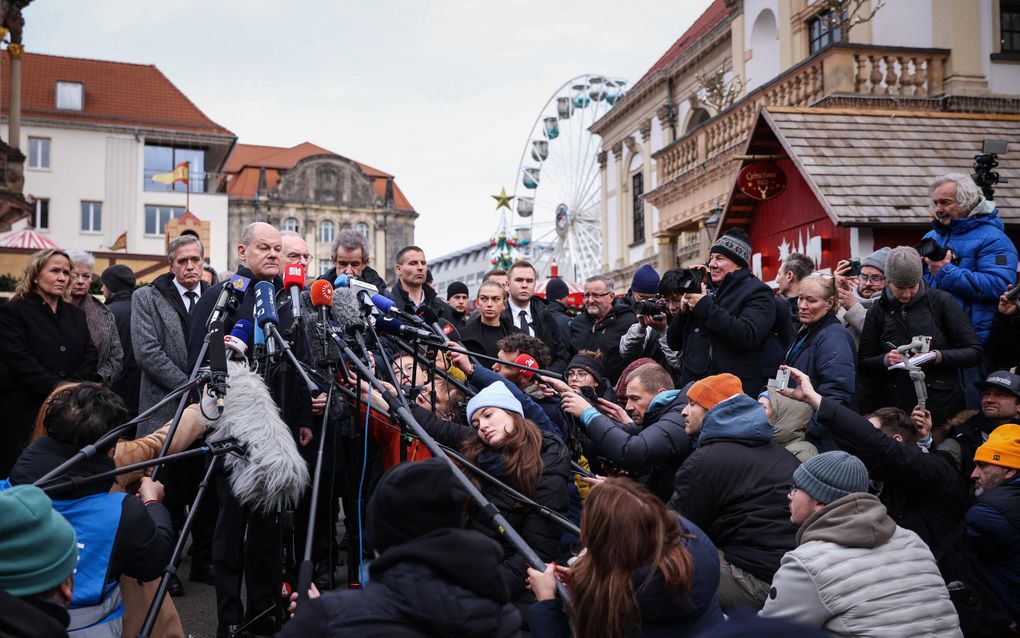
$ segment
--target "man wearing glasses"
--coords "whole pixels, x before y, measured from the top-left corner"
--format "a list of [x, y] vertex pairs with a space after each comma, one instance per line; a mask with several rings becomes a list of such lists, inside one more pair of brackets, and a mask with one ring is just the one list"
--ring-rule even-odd
[[584, 287], [584, 311], [572, 320], [570, 327], [571, 342], [570, 346], [572, 355], [584, 349], [602, 352], [602, 363], [606, 378], [614, 385], [626, 364], [619, 354], [620, 339], [637, 319], [635, 313], [625, 301], [615, 299], [613, 279], [603, 275], [596, 275], [586, 280]]
[[885, 268], [890, 248], [884, 247], [872, 253], [862, 260], [860, 276], [855, 277], [849, 276], [850, 260], [841, 260], [837, 265], [835, 271], [836, 287], [840, 304], [844, 311], [841, 317], [842, 322], [854, 338], [855, 345], [859, 347], [861, 334], [868, 308], [879, 298], [886, 285]]

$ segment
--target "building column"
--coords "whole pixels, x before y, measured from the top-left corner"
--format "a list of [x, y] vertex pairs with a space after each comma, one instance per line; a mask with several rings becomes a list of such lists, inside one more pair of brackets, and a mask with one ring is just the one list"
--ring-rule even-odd
[[981, 22], [984, 17], [981, 11], [975, 9], [974, 3], [970, 0], [934, 0], [932, 13], [933, 23], [933, 46], [952, 50], [944, 68], [943, 92], [948, 95], [983, 95], [989, 92], [988, 82], [982, 67], [982, 57], [988, 55], [987, 50], [981, 46]]
[[613, 270], [621, 270], [626, 262], [625, 256], [627, 252], [626, 229], [626, 193], [630, 191], [627, 189], [626, 170], [622, 161], [623, 142], [619, 141], [611, 146], [614, 157], [615, 168], [617, 177], [616, 200], [616, 214], [617, 219], [615, 240], [618, 247], [617, 258], [613, 265]]
[[676, 237], [672, 235], [660, 235], [655, 238], [658, 249], [657, 270], [661, 275], [676, 268]]
[[[642, 142], [640, 151], [642, 155], [644, 192], [646, 193], [653, 190], [651, 146], [651, 131], [652, 123], [650, 119], [641, 123], [639, 129]], [[645, 258], [650, 257], [655, 253], [654, 242], [654, 232], [658, 229], [653, 229], [651, 205], [645, 204], [643, 208], [645, 221], [644, 226]]]
[[[608, 157], [607, 151], [603, 149], [597, 154], [597, 160], [599, 165], [600, 179], [600, 187], [602, 196], [600, 204], [601, 226], [603, 230], [608, 229], [609, 225], [608, 220], [608, 205], [607, 201], [608, 185], [607, 163]], [[602, 245], [602, 263], [601, 272], [607, 272], [609, 269], [609, 239], [604, 231]]]
[[8, 48], [10, 63], [9, 113], [9, 145], [15, 149], [20, 149], [21, 103], [21, 92], [22, 88], [21, 77], [21, 60], [24, 48], [22, 44], [12, 42]]

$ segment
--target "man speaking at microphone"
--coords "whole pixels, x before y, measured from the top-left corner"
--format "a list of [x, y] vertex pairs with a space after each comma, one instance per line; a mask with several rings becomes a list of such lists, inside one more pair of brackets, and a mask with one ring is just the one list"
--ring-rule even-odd
[[[219, 471], [216, 480], [220, 503], [213, 544], [214, 577], [217, 597], [218, 636], [227, 636], [245, 622], [278, 603], [280, 575], [281, 533], [280, 522], [275, 514], [266, 516], [242, 506], [230, 491], [229, 476]], [[282, 239], [279, 231], [268, 223], [256, 222], [244, 227], [237, 249], [240, 264], [236, 274], [251, 280], [233, 316], [225, 316], [223, 331], [228, 334], [236, 320], [245, 319], [254, 324], [255, 284], [262, 281], [271, 282], [276, 290], [282, 318], [290, 315], [290, 299], [283, 286]], [[307, 390], [290, 373], [282, 382], [287, 399], [281, 409], [281, 416], [294, 432], [304, 431], [306, 437], [311, 431], [311, 400]], [[195, 312], [189, 345], [189, 357], [193, 366], [207, 333], [207, 323], [218, 301], [224, 282], [211, 287], [201, 298]], [[279, 622], [275, 609], [251, 627], [257, 633], [274, 633]], [[278, 403], [281, 385], [268, 378], [266, 382]], [[247, 610], [241, 600], [242, 576], [247, 590]]]

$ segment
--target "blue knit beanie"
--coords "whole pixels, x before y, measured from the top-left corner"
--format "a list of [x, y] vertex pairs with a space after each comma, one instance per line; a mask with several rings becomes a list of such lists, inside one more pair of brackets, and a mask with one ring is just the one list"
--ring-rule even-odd
[[644, 294], [656, 294], [658, 291], [658, 287], [660, 280], [660, 276], [651, 265], [647, 264], [637, 270], [633, 277], [631, 285], [631, 291]]
[[41, 489], [31, 485], [19, 485], [0, 492], [0, 589], [17, 598], [47, 592], [64, 582], [76, 567], [78, 555], [75, 531], [69, 522], [53, 508], [51, 500]]
[[470, 425], [474, 413], [481, 408], [490, 407], [495, 407], [524, 416], [523, 408], [520, 402], [501, 381], [496, 381], [483, 389], [468, 402], [467, 409], [467, 420]]
[[843, 451], [830, 451], [818, 455], [807, 460], [795, 470], [793, 478], [794, 485], [822, 504], [828, 504], [852, 493], [868, 492], [869, 483], [868, 471], [860, 459]]

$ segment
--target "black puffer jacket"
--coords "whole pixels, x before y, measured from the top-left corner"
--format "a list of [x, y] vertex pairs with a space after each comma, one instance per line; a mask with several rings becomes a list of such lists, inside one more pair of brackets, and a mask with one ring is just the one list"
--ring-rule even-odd
[[582, 414], [582, 420], [587, 423], [585, 454], [589, 459], [603, 459], [630, 473], [664, 501], [668, 501], [673, 491], [673, 480], [678, 468], [691, 452], [691, 443], [684, 427], [685, 421], [681, 413], [687, 404], [685, 391], [669, 390], [658, 395], [651, 401], [643, 420], [642, 429], [634, 432], [592, 409]]
[[[480, 491], [500, 512], [543, 561], [551, 562], [560, 555], [561, 527], [532, 508], [520, 505], [492, 483], [482, 481]], [[567, 484], [570, 480], [570, 459], [567, 448], [561, 439], [547, 432], [543, 432], [541, 454], [542, 470], [533, 500], [553, 511], [566, 514], [568, 502]], [[469, 518], [468, 526], [502, 541], [505, 556], [499, 567], [512, 599], [518, 602], [531, 602], [534, 597], [526, 590], [527, 564], [523, 556], [492, 529], [491, 524], [477, 508], [472, 508]], [[423, 408], [415, 406], [412, 413], [427, 432], [439, 442], [450, 447], [459, 448], [462, 442], [475, 432], [471, 427], [454, 422], [442, 420]]]
[[917, 402], [913, 384], [905, 370], [888, 371], [883, 357], [891, 350], [890, 344], [897, 346], [909, 344], [914, 336], [932, 336], [931, 349], [941, 352], [941, 362], [922, 365], [928, 392], [928, 409], [932, 412], [934, 424], [938, 425], [963, 408], [963, 394], [958, 375], [959, 370], [977, 365], [981, 358], [982, 348], [970, 321], [952, 295], [942, 290], [928, 288], [922, 281], [917, 294], [905, 305], [896, 300], [888, 287], [868, 311], [862, 332], [859, 353], [859, 372], [876, 381], [873, 405], [898, 407], [910, 413]]
[[365, 589], [326, 594], [299, 607], [295, 616], [277, 636], [283, 638], [294, 638], [358, 636], [362, 638], [389, 638], [447, 636], [494, 638], [517, 636], [521, 622], [520, 613], [509, 602], [509, 595], [497, 569], [502, 553], [497, 543], [474, 531], [447, 528], [437, 530], [410, 542], [389, 548], [369, 565], [370, 579]]
[[66, 629], [70, 619], [66, 608], [56, 603], [33, 596], [22, 598], [15, 597], [4, 591], [0, 591], [0, 635], [4, 638], [66, 638], [68, 634]]
[[638, 319], [629, 304], [621, 300], [617, 299], [606, 315], [595, 323], [586, 311], [579, 314], [570, 323], [570, 352], [572, 356], [582, 349], [602, 352], [602, 364], [605, 378], [614, 386], [626, 365], [619, 353], [620, 339]]
[[[161, 503], [143, 504], [139, 499], [130, 496], [123, 498], [120, 518], [111, 555], [106, 583], [123, 575], [144, 580], [151, 580], [159, 577], [168, 562], [174, 546], [175, 537], [169, 512]], [[74, 455], [79, 449], [44, 435], [30, 444], [19, 458], [10, 476], [11, 485], [31, 484]], [[65, 478], [80, 478], [94, 475], [115, 469], [114, 459], [101, 454], [82, 461], [68, 472]], [[91, 483], [52, 494], [54, 499], [76, 499], [109, 492], [114, 479], [103, 482]]]
[[[454, 318], [452, 309], [445, 300], [441, 299], [430, 285], [426, 284], [423, 287], [424, 295], [423, 306], [427, 307], [439, 318], [452, 323]], [[411, 298], [398, 280], [386, 294], [390, 299], [396, 303], [398, 308], [410, 314], [416, 314], [418, 310]]]
[[667, 341], [670, 348], [682, 353], [681, 385], [715, 374], [730, 373], [740, 378], [745, 393], [755, 395], [764, 387], [767, 379], [774, 374], [781, 360], [780, 348], [765, 346], [775, 331], [778, 307], [771, 289], [752, 274], [750, 270], [743, 268], [726, 275], [713, 294], [705, 295], [690, 312], [679, 313], [671, 322], [667, 332]]
[[741, 394], [719, 403], [705, 414], [697, 446], [676, 474], [676, 489], [668, 505], [706, 531], [728, 561], [767, 583], [771, 581], [784, 554], [796, 546], [795, 537], [796, 529], [790, 521], [787, 496], [794, 472], [800, 464], [799, 460], [781, 445], [773, 441], [773, 431], [761, 407], [754, 399]]

